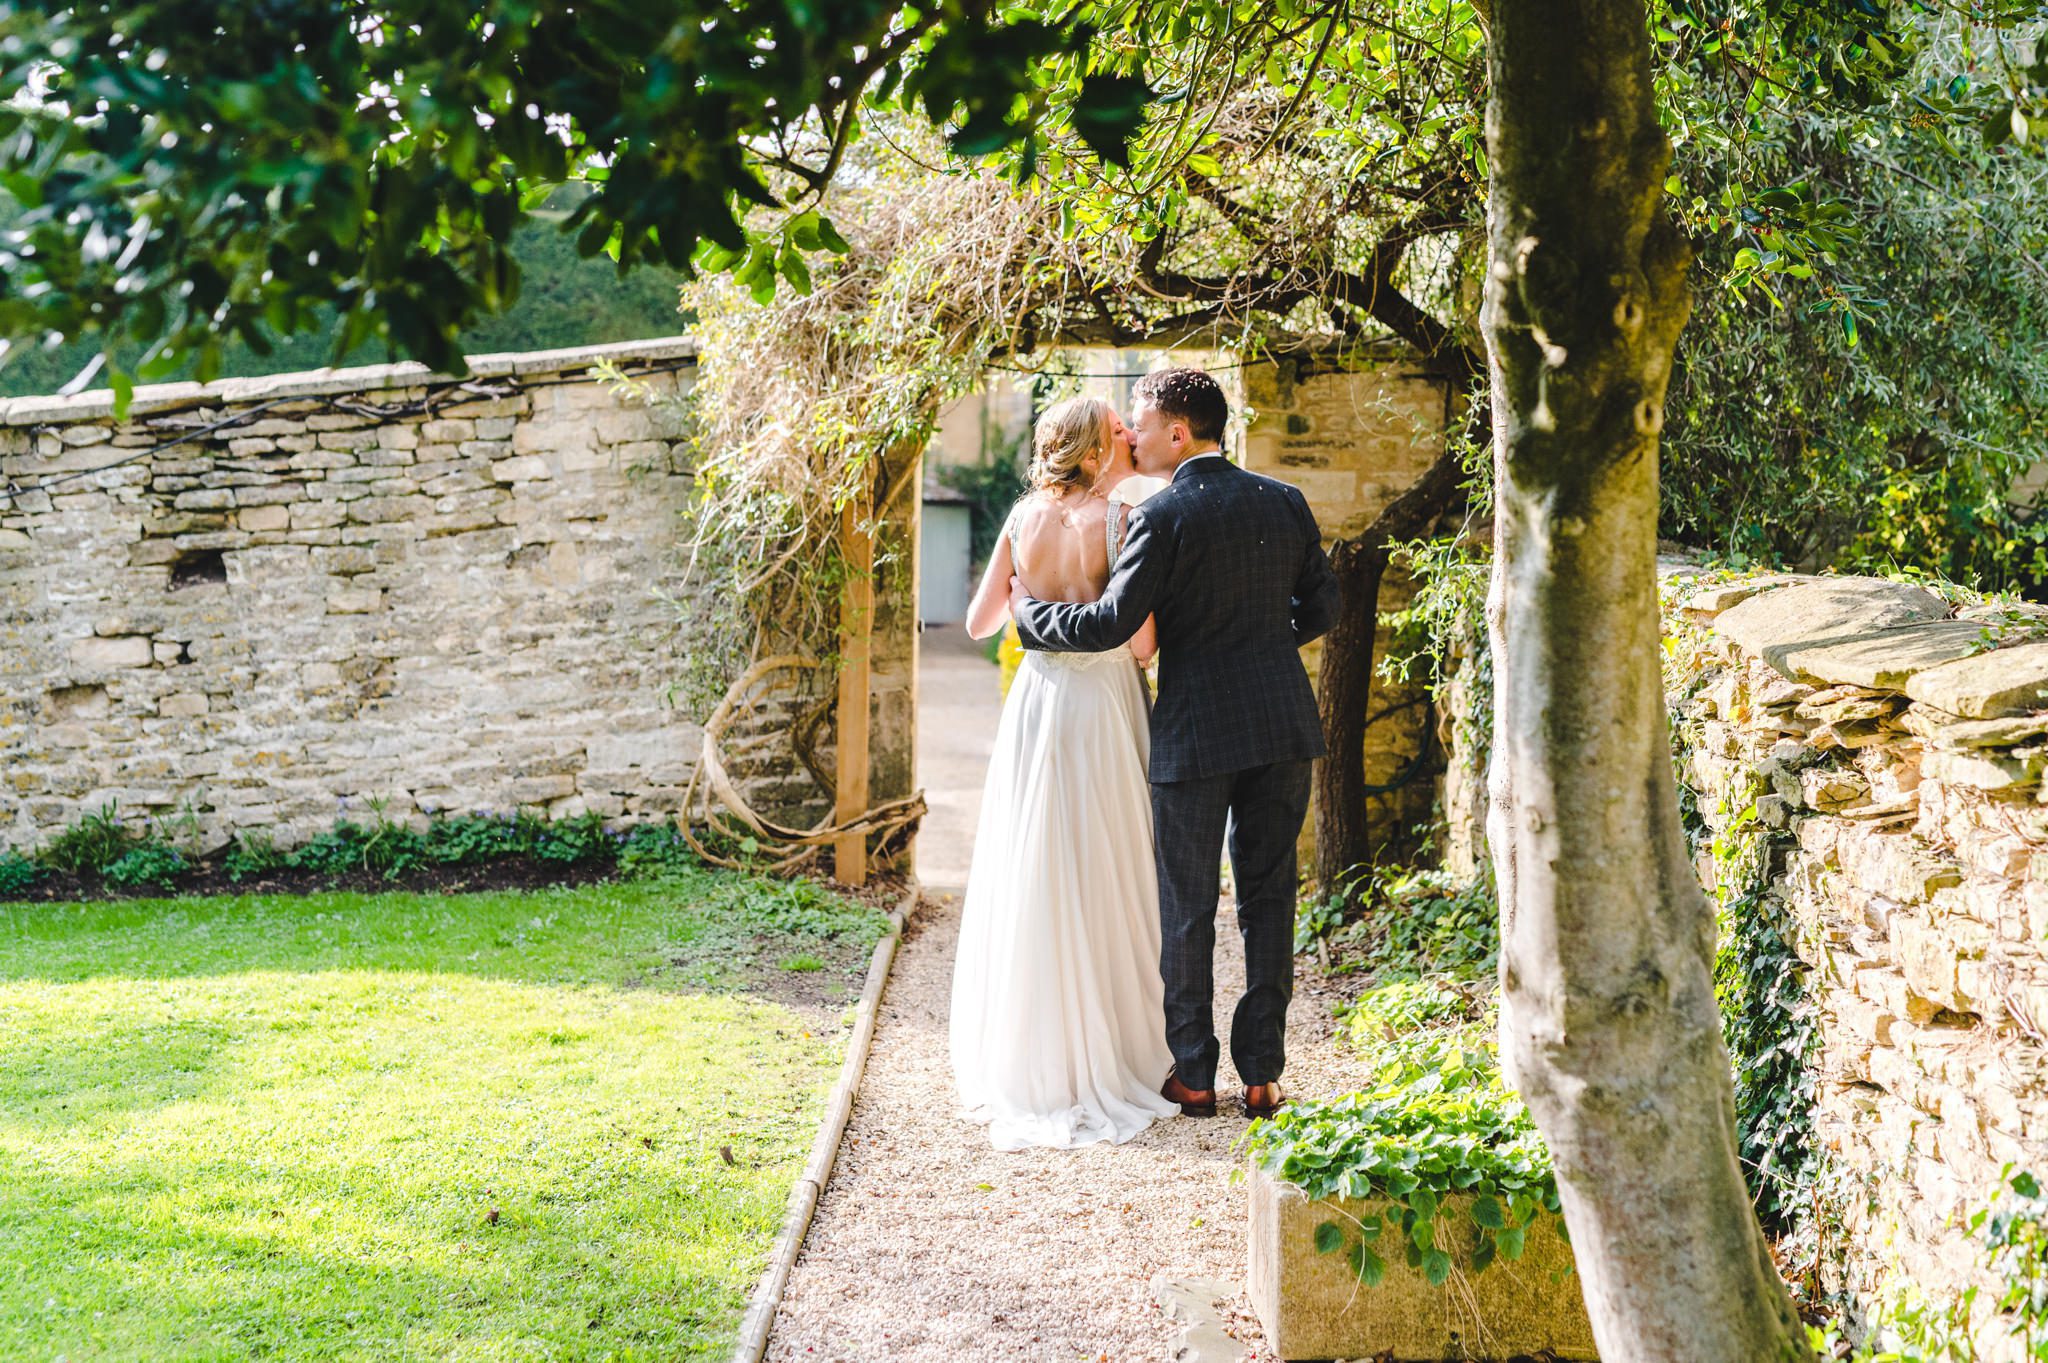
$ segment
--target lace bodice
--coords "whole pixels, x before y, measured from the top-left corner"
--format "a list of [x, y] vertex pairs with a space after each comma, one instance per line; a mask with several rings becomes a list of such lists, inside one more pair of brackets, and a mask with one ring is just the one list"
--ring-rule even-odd
[[1033, 649], [1025, 651], [1025, 663], [1039, 665], [1049, 670], [1075, 672], [1084, 671], [1113, 662], [1118, 662], [1127, 667], [1132, 665], [1134, 657], [1127, 645], [1119, 645], [1114, 648], [1099, 652], [1056, 652]]
[[1126, 503], [1123, 493], [1123, 488], [1121, 484], [1108, 493], [1108, 506], [1105, 518], [1105, 534], [1108, 562], [1113, 571], [1121, 548], [1123, 533], [1123, 517], [1121, 513]]

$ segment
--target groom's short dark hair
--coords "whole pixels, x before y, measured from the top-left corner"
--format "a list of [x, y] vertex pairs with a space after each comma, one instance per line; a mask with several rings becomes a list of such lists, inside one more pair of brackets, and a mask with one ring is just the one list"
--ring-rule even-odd
[[1228, 405], [1220, 385], [1205, 371], [1190, 367], [1177, 367], [1152, 372], [1139, 379], [1132, 390], [1134, 399], [1145, 401], [1170, 420], [1179, 420], [1186, 423], [1194, 440], [1221, 443], [1228, 416]]

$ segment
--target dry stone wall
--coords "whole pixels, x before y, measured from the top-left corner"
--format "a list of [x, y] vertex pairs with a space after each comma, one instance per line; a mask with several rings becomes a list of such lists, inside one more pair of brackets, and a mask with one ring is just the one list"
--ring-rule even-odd
[[[1355, 536], [1435, 462], [1444, 447], [1447, 396], [1442, 381], [1417, 371], [1409, 358], [1392, 355], [1339, 368], [1293, 360], [1247, 366], [1242, 373], [1242, 399], [1249, 415], [1244, 444], [1244, 467], [1296, 484], [1308, 499], [1327, 542]], [[1370, 785], [1397, 787], [1368, 797], [1368, 821], [1381, 855], [1400, 861], [1413, 849], [1413, 831], [1427, 820], [1437, 793], [1428, 757], [1432, 742], [1431, 716], [1422, 685], [1391, 682], [1375, 679], [1365, 743], [1365, 778]], [[1382, 580], [1376, 658], [1384, 658], [1396, 642], [1390, 618], [1412, 601], [1415, 585], [1403, 570], [1393, 565]], [[1314, 678], [1320, 661], [1320, 642], [1305, 649], [1304, 660]]]
[[[512, 808], [636, 818], [674, 811], [698, 753], [699, 730], [663, 700], [673, 675], [678, 525], [692, 487], [674, 408], [617, 393], [592, 367], [610, 360], [663, 396], [689, 384], [691, 345], [675, 340], [477, 360], [461, 382], [408, 365], [139, 390], [126, 419], [114, 421], [106, 394], [0, 402], [0, 610], [0, 844], [27, 846], [112, 799], [129, 815], [193, 812], [211, 843], [249, 826], [281, 830], [287, 842], [330, 824], [342, 802], [380, 801], [396, 817], [431, 808]], [[908, 763], [907, 702], [885, 688], [893, 725], [876, 742], [888, 785]]]
[[[1822, 1190], [1841, 1227], [1838, 1286], [1873, 1307], [1913, 1294], [1945, 1306], [1980, 1284], [1972, 1328], [1983, 1360], [2021, 1357], [1989, 1303], [1997, 1293], [1965, 1218], [1991, 1201], [2006, 1165], [2048, 1171], [2048, 809], [2042, 785], [2048, 734], [2048, 612], [2012, 607], [1958, 609], [1926, 589], [1871, 579], [1769, 578], [1700, 588], [1680, 597], [1683, 619], [1698, 630], [1673, 679], [1684, 772], [1707, 822], [1720, 830], [1752, 818], [1782, 834], [1766, 892], [1794, 921], [1820, 1031], [1815, 1066], [1815, 1138], [1841, 1181]], [[1700, 870], [1711, 887], [1716, 863], [1703, 853]]]

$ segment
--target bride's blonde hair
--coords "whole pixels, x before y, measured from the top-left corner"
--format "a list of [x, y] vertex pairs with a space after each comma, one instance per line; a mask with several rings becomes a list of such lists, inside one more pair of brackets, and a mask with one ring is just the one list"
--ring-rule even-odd
[[1080, 464], [1092, 453], [1099, 454], [1106, 464], [1111, 446], [1113, 412], [1109, 404], [1098, 398], [1072, 397], [1054, 405], [1040, 416], [1034, 429], [1034, 451], [1028, 479], [1034, 490], [1056, 494], [1081, 485], [1085, 475]]

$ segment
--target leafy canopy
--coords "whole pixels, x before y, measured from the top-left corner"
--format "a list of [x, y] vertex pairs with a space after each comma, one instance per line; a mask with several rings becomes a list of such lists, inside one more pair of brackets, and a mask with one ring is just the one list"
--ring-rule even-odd
[[[1062, 202], [1064, 227], [1157, 243], [1145, 284], [1199, 320], [1337, 306], [1339, 334], [1368, 311], [1375, 326], [1439, 348], [1457, 317], [1457, 274], [1445, 255], [1405, 256], [1414, 241], [1469, 229], [1486, 168], [1480, 131], [1482, 10], [1465, 0], [1085, 0], [999, 5], [983, 0], [746, 0], [437, 3], [201, 0], [0, 3], [0, 185], [20, 206], [0, 236], [0, 338], [95, 337], [145, 346], [135, 376], [216, 372], [225, 336], [252, 346], [319, 325], [315, 304], [334, 303], [336, 354], [373, 339], [441, 368], [460, 368], [459, 328], [518, 297], [511, 232], [551, 186], [575, 179], [596, 186], [565, 224], [586, 256], [734, 271], [752, 293], [810, 285], [806, 253], [843, 244], [815, 206], [878, 107], [912, 111], [945, 127], [955, 158], [994, 157]], [[1673, 139], [1739, 158], [1751, 125], [1772, 103], [1814, 103], [1921, 119], [1931, 134], [2037, 147], [2048, 124], [2048, 65], [2021, 42], [2040, 5], [1988, 0], [1957, 28], [1952, 72], [1923, 88], [1903, 76], [1930, 26], [1917, 8], [1868, 0], [1660, 0], [1652, 15]], [[1792, 181], [1753, 185], [1740, 173], [1695, 225], [1748, 237], [1733, 274], [1765, 286], [1829, 263], [1844, 234], [1840, 207]], [[1412, 312], [1377, 305], [1399, 268], [1422, 272]]]
[[[686, 269], [707, 242], [743, 271], [766, 260], [799, 277], [801, 251], [833, 243], [817, 219], [794, 215], [768, 248], [741, 227], [747, 206], [780, 204], [822, 187], [858, 126], [858, 96], [876, 84], [953, 125], [955, 146], [971, 154], [1011, 142], [1029, 128], [1033, 72], [1090, 42], [1087, 28], [961, 0], [911, 8], [878, 0], [641, 3], [587, 0], [573, 7], [516, 0], [461, 7], [430, 0], [335, 4], [317, 0], [124, 0], [120, 3], [0, 5], [0, 185], [20, 206], [0, 240], [0, 338], [96, 335], [148, 344], [135, 374], [157, 378], [191, 357], [202, 380], [217, 372], [222, 337], [235, 334], [261, 353], [266, 337], [306, 329], [320, 300], [337, 306], [336, 354], [373, 337], [439, 368], [461, 368], [454, 337], [467, 318], [509, 305], [521, 283], [508, 243], [523, 215], [553, 186], [575, 178], [598, 186], [567, 222], [583, 254]], [[1076, 78], [1093, 112], [1078, 125], [1112, 150], [1139, 97], [1127, 77], [1083, 72]]]

